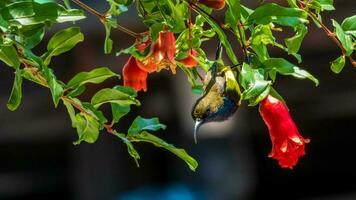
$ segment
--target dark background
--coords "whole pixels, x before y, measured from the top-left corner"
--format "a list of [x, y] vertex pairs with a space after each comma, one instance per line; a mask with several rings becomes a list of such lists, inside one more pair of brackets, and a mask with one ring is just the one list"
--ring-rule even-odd
[[[48, 90], [27, 81], [24, 82], [24, 94], [22, 106], [15, 112], [11, 112], [6, 109], [6, 102], [11, 90], [13, 71], [1, 63], [0, 74], [0, 199], [59, 199], [104, 200], [122, 199], [126, 200], [181, 199], [185, 200], [204, 199], [240, 200], [259, 199], [315, 199], [340, 200], [356, 199], [356, 105], [356, 71], [349, 63], [341, 74], [336, 75], [329, 70], [330, 61], [339, 56], [340, 51], [324, 33], [311, 24], [309, 31], [301, 50], [301, 54], [304, 58], [302, 66], [320, 79], [320, 86], [316, 87], [309, 80], [299, 80], [289, 77], [279, 77], [275, 87], [287, 101], [291, 112], [303, 136], [311, 139], [311, 143], [306, 146], [306, 156], [302, 157], [294, 170], [281, 169], [275, 160], [268, 158], [271, 147], [268, 131], [259, 115], [257, 107], [248, 107], [245, 103], [233, 118], [223, 124], [211, 124], [203, 127], [200, 132], [198, 145], [194, 144], [192, 135], [193, 123], [190, 117], [190, 110], [194, 101], [198, 96], [191, 94], [189, 86], [181, 70], [174, 77], [167, 71], [149, 76], [147, 93], [140, 93], [139, 98], [144, 105], [135, 110], [120, 124], [119, 129], [126, 130], [129, 123], [137, 115], [148, 117], [158, 116], [169, 128], [156, 134], [177, 146], [185, 148], [190, 154], [198, 160], [200, 165], [196, 172], [191, 172], [185, 163], [166, 151], [144, 144], [136, 145], [141, 155], [141, 168], [137, 168], [133, 160], [128, 156], [125, 145], [115, 138], [103, 132], [96, 144], [71, 145], [77, 136], [62, 105], [55, 110]], [[96, 18], [88, 16], [89, 20], [77, 23], [86, 35], [85, 41], [68, 53], [55, 58], [52, 66], [60, 79], [67, 81], [75, 74], [83, 70], [87, 71], [97, 66], [107, 66], [119, 74], [127, 58], [103, 54], [103, 29]], [[339, 0], [335, 2], [336, 11], [325, 14], [325, 23], [331, 28], [329, 17], [341, 22], [345, 17], [355, 14], [355, 0]], [[130, 11], [119, 18], [119, 23], [137, 32], [146, 30], [138, 21], [134, 12]], [[132, 38], [117, 31], [112, 31], [116, 51], [133, 43]], [[102, 11], [106, 9], [104, 1], [86, 1], [92, 6]], [[215, 42], [210, 42], [206, 47], [212, 59]], [[122, 81], [110, 79], [103, 86], [110, 87]], [[46, 41], [35, 50], [38, 54], [43, 53]], [[91, 86], [87, 98], [100, 88]], [[278, 51], [272, 51], [275, 57], [286, 56]], [[56, 26], [53, 30], [58, 30], [70, 24]], [[248, 5], [255, 6], [257, 1], [247, 1]]]

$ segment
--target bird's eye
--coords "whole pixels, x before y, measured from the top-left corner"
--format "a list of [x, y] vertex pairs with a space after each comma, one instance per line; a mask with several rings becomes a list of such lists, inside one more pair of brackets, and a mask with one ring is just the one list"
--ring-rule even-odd
[[209, 108], [207, 108], [206, 112], [209, 113], [211, 112], [211, 109]]

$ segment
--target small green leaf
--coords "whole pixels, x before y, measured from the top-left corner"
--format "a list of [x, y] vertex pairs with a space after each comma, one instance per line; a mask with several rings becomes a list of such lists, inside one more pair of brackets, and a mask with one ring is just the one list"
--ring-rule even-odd
[[132, 123], [129, 129], [128, 130], [128, 136], [133, 136], [139, 134], [143, 131], [156, 131], [160, 129], [165, 129], [166, 127], [166, 126], [160, 123], [158, 118], [146, 119], [139, 116], [132, 122]]
[[242, 94], [242, 99], [248, 100], [252, 100], [252, 101], [264, 92], [272, 82], [264, 80], [264, 77], [262, 73], [257, 69], [252, 69], [247, 63], [243, 63], [243, 64], [239, 79], [242, 86], [245, 90]]
[[113, 45], [113, 41], [110, 37], [112, 28], [113, 28], [117, 27], [117, 23], [114, 19], [110, 19], [105, 22], [104, 21], [105, 34], [104, 49], [104, 53], [107, 54], [111, 53]]
[[36, 24], [34, 25], [24, 26], [23, 25], [19, 31], [19, 36], [21, 36], [23, 45], [27, 48], [30, 49], [34, 48], [37, 45], [41, 42], [45, 34], [45, 24]]
[[46, 66], [43, 66], [43, 75], [50, 89], [55, 107], [57, 107], [58, 104], [60, 99], [62, 96], [64, 91], [62, 85], [58, 82], [56, 77], [53, 72], [54, 71]]
[[21, 63], [16, 50], [13, 45], [8, 46], [4, 45], [5, 46], [0, 46], [0, 60], [2, 61], [9, 66], [15, 68], [15, 69], [19, 67]]
[[258, 96], [253, 99], [250, 100], [250, 102], [249, 106], [255, 106], [263, 100], [270, 94], [271, 87], [269, 84], [263, 91], [263, 92], [258, 95]]
[[97, 84], [101, 83], [107, 79], [113, 77], [118, 77], [120, 76], [113, 72], [109, 69], [105, 67], [100, 67], [102, 68], [97, 68], [89, 72], [81, 72], [79, 73], [75, 76], [67, 83], [66, 88], [71, 89], [77, 88], [84, 85], [88, 83], [92, 83]]
[[17, 26], [21, 27], [21, 25], [31, 25], [44, 23], [51, 22], [56, 22], [60, 23], [79, 20], [85, 18], [83, 12], [79, 10], [73, 9], [68, 10], [59, 4], [53, 2], [45, 3], [39, 3], [31, 1], [23, 1], [21, 2], [17, 2], [6, 5], [6, 7], [0, 10], [0, 15], [2, 15], [3, 19], [7, 21], [11, 25]]
[[76, 87], [75, 89], [69, 91], [67, 95], [67, 96], [72, 97], [76, 97], [84, 93], [86, 89], [85, 85], [81, 85], [83, 86]]
[[[126, 106], [124, 106], [114, 103], [111, 104], [113, 120], [111, 121], [114, 123], [118, 123], [122, 117], [128, 114], [131, 110], [130, 105]], [[114, 89], [118, 90], [132, 96], [132, 97], [136, 97], [137, 95], [136, 91], [133, 88], [129, 87], [119, 86], [115, 86]]]
[[17, 68], [14, 80], [13, 86], [10, 97], [7, 104], [8, 109], [12, 111], [16, 110], [19, 106], [21, 102], [22, 96], [22, 70], [18, 68]]
[[293, 54], [298, 53], [299, 50], [303, 40], [308, 31], [308, 30], [307, 26], [301, 24], [301, 25], [296, 26], [295, 29], [296, 33], [293, 37], [285, 39], [285, 42], [288, 49], [288, 52], [289, 54]]
[[231, 28], [236, 29], [239, 18], [240, 20], [241, 11], [240, 0], [226, 0], [228, 7], [227, 11], [225, 13], [225, 20], [226, 24], [228, 24]]
[[140, 102], [132, 96], [125, 93], [117, 90], [115, 89], [105, 88], [107, 89], [103, 89], [98, 92], [92, 97], [91, 102], [94, 107], [97, 108], [106, 103], [114, 103], [123, 106], [136, 105], [140, 105]]
[[221, 42], [224, 46], [226, 48], [226, 52], [231, 61], [234, 65], [239, 63], [237, 58], [227, 37], [225, 33], [217, 23], [213, 20], [206, 14], [202, 12], [198, 13], [201, 14], [204, 18], [210, 25], [215, 31], [219, 37], [219, 38]]
[[352, 41], [351, 36], [346, 34], [339, 24], [334, 20], [332, 20], [333, 25], [335, 28], [335, 33], [337, 37], [341, 43], [344, 48], [346, 52], [345, 52], [347, 56], [350, 56], [352, 54], [353, 50], [353, 45]]
[[84, 41], [84, 35], [80, 32], [80, 28], [76, 27], [72, 27], [65, 29], [55, 34], [50, 40], [47, 46], [47, 48], [48, 52], [44, 55], [44, 62], [47, 66], [50, 62], [53, 56], [57, 56], [72, 49], [74, 47], [80, 42]]
[[136, 149], [134, 147], [132, 143], [129, 139], [126, 138], [125, 134], [121, 134], [116, 132], [113, 132], [114, 135], [118, 137], [127, 145], [127, 149], [130, 156], [135, 160], [137, 167], [139, 167], [139, 162], [140, 156]]
[[345, 55], [344, 57], [343, 55], [339, 57], [332, 62], [331, 66], [331, 70], [335, 73], [337, 74], [341, 72], [345, 65]]
[[63, 101], [63, 104], [66, 106], [68, 114], [69, 114], [72, 124], [72, 127], [75, 128], [76, 126], [76, 115], [74, 107], [67, 101]]
[[264, 24], [262, 25], [268, 24], [272, 22], [275, 23], [285, 26], [291, 26], [293, 27], [298, 25], [299, 24], [308, 22], [307, 17], [307, 13], [304, 11], [298, 8], [291, 8], [283, 7], [277, 4], [273, 3], [267, 3], [259, 7], [248, 17], [247, 22], [250, 24], [254, 23], [259, 24]]
[[75, 117], [75, 121], [74, 123], [77, 130], [78, 136], [78, 140], [73, 144], [77, 145], [84, 141], [88, 143], [93, 143], [98, 139], [99, 133], [99, 126], [100, 126], [99, 122], [92, 117], [83, 113], [78, 113]]
[[176, 148], [174, 145], [170, 144], [169, 144], [163, 140], [145, 131], [144, 131], [139, 134], [134, 136], [135, 137], [129, 138], [129, 139], [134, 142], [145, 142], [150, 143], [156, 146], [156, 147], [160, 147], [165, 149], [171, 152], [176, 155], [183, 160], [184, 160], [189, 167], [192, 171], [195, 171], [198, 166], [198, 165], [197, 161], [188, 154], [184, 149]]
[[341, 25], [342, 29], [346, 32], [345, 33], [355, 36], [353, 37], [356, 37], [356, 15], [354, 15], [345, 19], [344, 20]]
[[[77, 145], [84, 141], [88, 143], [93, 143], [98, 139], [100, 126], [99, 122], [96, 119], [89, 115], [85, 113], [80, 113], [76, 114], [73, 105], [67, 101], [63, 101], [63, 102], [66, 107], [72, 123], [72, 127], [77, 129], [78, 139], [74, 144]], [[75, 99], [71, 99], [74, 101], [79, 104], [81, 104], [80, 100]]]
[[63, 2], [67, 9], [71, 9], [70, 0], [63, 0]]
[[291, 75], [297, 78], [302, 79], [308, 78], [309, 79], [314, 82], [316, 86], [319, 84], [319, 81], [312, 75], [308, 72], [304, 70], [303, 70], [286, 60], [282, 58], [270, 58], [262, 63], [264, 66], [266, 70], [274, 70], [278, 72], [283, 75]]
[[330, 10], [328, 11], [332, 10], [336, 10], [335, 9], [333, 5], [333, 0], [316, 0], [320, 3], [321, 9], [322, 10]]

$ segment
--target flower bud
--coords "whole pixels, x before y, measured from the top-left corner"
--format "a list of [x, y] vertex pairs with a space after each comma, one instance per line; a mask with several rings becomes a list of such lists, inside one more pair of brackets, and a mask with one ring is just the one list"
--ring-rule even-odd
[[225, 6], [225, 0], [199, 0], [198, 2], [210, 8], [218, 10], [223, 9]]

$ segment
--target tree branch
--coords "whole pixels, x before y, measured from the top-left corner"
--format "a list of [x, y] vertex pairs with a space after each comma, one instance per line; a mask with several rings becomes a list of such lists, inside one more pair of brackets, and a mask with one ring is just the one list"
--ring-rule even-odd
[[[344, 47], [343, 47], [341, 43], [336, 36], [333, 31], [332, 31], [324, 24], [321, 21], [314, 13], [308, 10], [307, 9], [308, 16], [313, 19], [313, 21], [317, 22], [321, 27], [329, 38], [341, 49], [342, 53], [342, 55], [347, 57], [353, 66], [354, 67], [356, 67], [356, 62], [352, 57], [352, 55], [348, 56], [346, 56], [346, 51]], [[300, 8], [302, 9], [306, 9], [304, 8], [309, 4], [306, 4], [303, 2], [299, 0], [298, 1], [299, 5], [300, 3]]]

